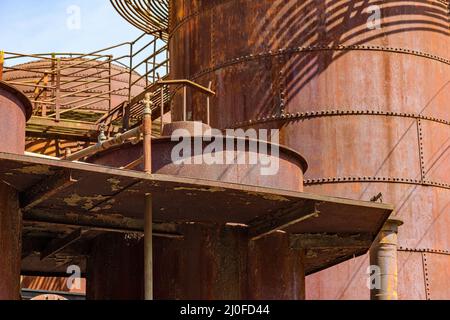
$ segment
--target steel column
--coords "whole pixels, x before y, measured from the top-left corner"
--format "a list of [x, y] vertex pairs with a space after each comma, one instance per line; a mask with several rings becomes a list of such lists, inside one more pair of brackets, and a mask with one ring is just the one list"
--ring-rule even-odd
[[[153, 221], [153, 202], [151, 194], [147, 194], [145, 199], [146, 207], [144, 215], [145, 224], [144, 225], [144, 264], [145, 300], [153, 300]], [[143, 151], [144, 149], [144, 170], [146, 174], [152, 174], [152, 108], [151, 93], [147, 93], [144, 102], [145, 106], [143, 120], [144, 144]], [[161, 120], [163, 116], [161, 113]]]
[[3, 183], [0, 183], [0, 245], [1, 249], [0, 268], [0, 300], [20, 300], [20, 278], [21, 256], [21, 217], [18, 200], [18, 193], [10, 187]]
[[389, 220], [383, 228], [377, 240], [377, 242], [371, 250], [370, 259], [372, 266], [378, 266], [380, 273], [375, 276], [380, 276], [379, 281], [380, 287], [371, 290], [371, 300], [398, 300], [398, 264], [397, 260], [398, 240], [398, 227], [404, 223], [399, 220]]

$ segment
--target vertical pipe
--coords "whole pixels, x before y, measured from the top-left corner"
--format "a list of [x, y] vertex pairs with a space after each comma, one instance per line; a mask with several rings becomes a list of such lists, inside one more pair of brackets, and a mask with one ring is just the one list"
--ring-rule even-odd
[[146, 93], [144, 102], [145, 106], [143, 120], [144, 144], [144, 167], [145, 165], [144, 171], [149, 174], [153, 173], [152, 172], [152, 163], [151, 146], [152, 124], [152, 100], [151, 102], [152, 94], [150, 93]]
[[379, 277], [377, 282], [378, 284], [375, 288], [371, 289], [371, 300], [398, 300], [398, 281], [397, 277], [398, 273], [397, 257], [398, 243], [398, 227], [402, 225], [403, 221], [392, 219], [387, 221], [377, 239], [377, 242], [371, 250], [370, 255], [371, 265], [377, 267], [379, 274], [375, 275]]
[[52, 85], [51, 94], [51, 98], [55, 98], [56, 95], [55, 82], [56, 71], [55, 73], [56, 54], [54, 53], [53, 53], [51, 55], [51, 87]]
[[147, 88], [149, 85], [149, 66], [148, 68], [149, 61], [147, 60], [145, 64], [146, 68], [145, 74], [146, 86]]
[[133, 60], [133, 44], [130, 44], [129, 59], [129, 75], [128, 92], [128, 103], [132, 102], [131, 101], [132, 90], [131, 89], [132, 78]]
[[[152, 229], [153, 225], [152, 198], [152, 194], [147, 194], [145, 198], [144, 227], [144, 278], [145, 300], [153, 300], [153, 234]], [[143, 122], [144, 134], [144, 169], [145, 173], [150, 174], [152, 173], [152, 152], [151, 148], [152, 120], [152, 108], [151, 110], [152, 103], [151, 99], [153, 94], [147, 93], [144, 102], [145, 105]]]

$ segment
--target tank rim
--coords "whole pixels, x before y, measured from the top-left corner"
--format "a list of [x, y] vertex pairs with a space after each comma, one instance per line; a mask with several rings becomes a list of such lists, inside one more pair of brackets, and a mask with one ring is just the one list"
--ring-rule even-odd
[[[301, 154], [294, 150], [286, 146], [279, 144], [271, 143], [269, 144], [277, 146], [287, 154], [291, 156], [299, 162], [301, 166], [303, 174], [307, 172], [309, 165], [307, 161]], [[88, 159], [94, 159], [99, 156], [118, 150], [124, 147], [127, 147], [133, 145], [137, 145], [131, 141], [125, 143], [122, 145], [111, 148], [107, 150], [101, 151], [89, 157]], [[172, 137], [164, 137], [152, 138], [152, 143], [160, 144], [167, 142], [172, 142]], [[230, 136], [223, 136], [224, 139], [231, 138], [238, 140], [242, 140], [243, 138], [236, 137]], [[252, 139], [246, 138], [245, 141], [259, 141]], [[140, 141], [138, 144], [142, 144], [144, 142]]]
[[31, 102], [29, 98], [21, 91], [15, 87], [5, 82], [0, 80], [0, 88], [14, 95], [22, 104], [25, 110], [26, 115], [26, 119], [27, 121], [31, 118], [32, 114], [33, 107]]

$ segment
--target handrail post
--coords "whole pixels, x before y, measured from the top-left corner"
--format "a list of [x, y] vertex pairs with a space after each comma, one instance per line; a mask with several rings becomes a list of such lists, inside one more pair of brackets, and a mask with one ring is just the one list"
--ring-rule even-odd
[[109, 81], [108, 79], [109, 85], [109, 113], [112, 109], [112, 73], [112, 62], [113, 56], [111, 55], [109, 55], [109, 60], [108, 64], [109, 72]]
[[4, 51], [0, 51], [0, 82], [3, 78], [3, 74], [4, 64]]
[[156, 56], [157, 46], [157, 42], [156, 37], [153, 42], [153, 72], [152, 76], [153, 82], [154, 83], [156, 79]]
[[56, 94], [55, 84], [55, 80], [56, 60], [56, 55], [57, 54], [53, 53], [51, 55], [51, 87], [52, 85], [51, 97], [52, 99], [55, 98]]
[[[49, 79], [47, 71], [44, 75], [44, 84], [45, 88], [42, 90], [44, 90], [43, 95], [43, 100], [46, 101], [47, 99], [47, 95], [48, 85]], [[42, 117], [46, 117], [47, 113], [47, 106], [44, 102], [41, 107], [41, 109]]]
[[40, 93], [40, 87], [39, 89], [40, 80], [35, 80], [34, 83], [35, 83], [34, 94], [33, 100], [35, 101], [34, 104], [34, 109], [37, 110], [38, 110], [39, 107], [39, 103], [37, 101], [39, 97]]
[[57, 73], [56, 78], [56, 101], [55, 99], [56, 107], [55, 105], [56, 116], [55, 118], [58, 123], [60, 120], [61, 99], [61, 60], [59, 57], [56, 62]]
[[132, 96], [132, 91], [131, 87], [132, 79], [133, 59], [133, 43], [130, 43], [129, 58], [129, 73], [128, 94], [128, 103], [124, 104], [123, 111], [123, 130], [128, 130], [130, 125], [130, 104], [132, 99], [131, 94]]
[[161, 88], [161, 112], [160, 110], [161, 117], [161, 121], [160, 134], [162, 137], [164, 126], [164, 85], [162, 85]]
[[148, 58], [145, 64], [146, 68], [145, 75], [146, 87], [150, 86], [149, 85], [149, 73]]
[[131, 100], [132, 91], [131, 88], [132, 78], [133, 60], [133, 44], [130, 44], [130, 50], [129, 55], [130, 53], [129, 64], [129, 75], [128, 92], [128, 101], [130, 104]]

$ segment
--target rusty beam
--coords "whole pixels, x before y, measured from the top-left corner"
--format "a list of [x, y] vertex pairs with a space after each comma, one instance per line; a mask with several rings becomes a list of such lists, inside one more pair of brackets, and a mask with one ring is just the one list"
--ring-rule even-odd
[[[74, 223], [65, 221], [49, 219], [45, 219], [35, 216], [30, 217], [27, 213], [23, 220], [24, 227], [32, 230], [34, 225], [39, 226], [44, 226], [49, 229], [56, 228], [81, 228], [86, 231], [126, 234], [136, 234], [143, 235], [144, 233], [143, 227], [136, 227], [132, 228], [125, 225], [121, 226], [102, 224]], [[177, 240], [182, 240], [184, 237], [178, 230], [177, 226], [173, 224], [161, 223], [153, 223], [153, 237], [158, 238], [163, 238]]]
[[324, 249], [343, 248], [368, 249], [372, 244], [374, 237], [370, 234], [366, 234], [361, 234], [315, 234], [296, 234], [290, 235], [291, 248], [296, 249]]
[[257, 240], [274, 233], [306, 220], [319, 217], [320, 213], [317, 208], [318, 204], [313, 201], [307, 201], [303, 202], [297, 203], [287, 208], [279, 211], [274, 214], [262, 218], [258, 218], [249, 224], [249, 235], [252, 240]]
[[51, 242], [50, 243], [41, 253], [41, 261], [56, 254], [81, 239], [81, 238], [86, 231], [82, 230], [84, 229], [79, 228], [64, 238], [60, 239], [57, 239]]
[[40, 183], [37, 184], [21, 194], [21, 207], [24, 212], [26, 212], [32, 209], [37, 206], [41, 203], [49, 199], [54, 195], [77, 182], [77, 180], [73, 179], [71, 175], [71, 171], [62, 170], [51, 176]]

